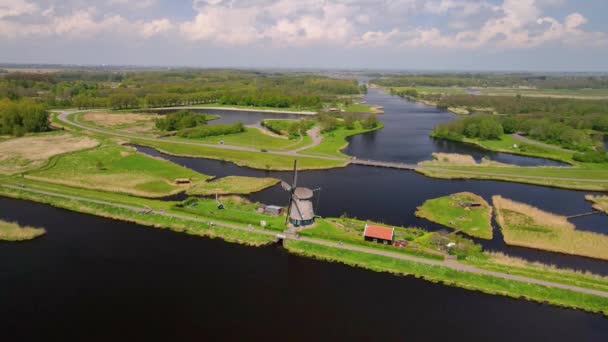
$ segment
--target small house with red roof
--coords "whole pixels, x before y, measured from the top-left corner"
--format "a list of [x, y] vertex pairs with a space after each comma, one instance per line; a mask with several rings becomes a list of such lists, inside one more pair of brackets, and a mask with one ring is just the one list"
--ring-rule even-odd
[[386, 244], [392, 244], [394, 237], [394, 228], [385, 227], [367, 224], [366, 223], [363, 235], [365, 240], [375, 242]]

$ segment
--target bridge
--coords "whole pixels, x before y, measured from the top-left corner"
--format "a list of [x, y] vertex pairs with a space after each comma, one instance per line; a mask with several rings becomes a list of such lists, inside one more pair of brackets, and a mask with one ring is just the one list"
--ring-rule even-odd
[[407, 170], [415, 170], [418, 166], [415, 164], [411, 164], [395, 162], [380, 161], [374, 160], [352, 159], [348, 161], [351, 164], [371, 166], [378, 167], [398, 169]]

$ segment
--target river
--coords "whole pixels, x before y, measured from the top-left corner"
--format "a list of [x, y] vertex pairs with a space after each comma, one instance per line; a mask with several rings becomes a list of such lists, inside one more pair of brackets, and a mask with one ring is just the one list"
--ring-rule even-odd
[[294, 256], [277, 246], [253, 248], [136, 225], [68, 211], [36, 203], [0, 198], [0, 218], [29, 225], [46, 226], [48, 234], [34, 241], [23, 243], [0, 243], [0, 317], [2, 321], [2, 338], [6, 341], [126, 341], [162, 340], [175, 341], [287, 339], [296, 341], [325, 340], [445, 340], [449, 339], [505, 341], [547, 339], [554, 341], [603, 341], [608, 334], [608, 320], [598, 315], [444, 286], [409, 277], [400, 277]]
[[[352, 165], [345, 168], [300, 172], [300, 184], [314, 189], [321, 188], [316, 209], [318, 215], [336, 217], [345, 213], [350, 216], [396, 225], [421, 227], [431, 231], [445, 228], [415, 216], [416, 207], [422, 204], [425, 200], [463, 191], [475, 192], [490, 202], [493, 195], [499, 195], [535, 206], [544, 210], [568, 216], [592, 211], [591, 205], [583, 197], [590, 192], [568, 190], [508, 182], [477, 180], [446, 180], [429, 178], [411, 171]], [[522, 165], [561, 165], [560, 163], [544, 159], [489, 152], [465, 144], [435, 140], [429, 137], [430, 132], [436, 124], [454, 119], [454, 114], [384, 93], [376, 89], [371, 88], [365, 98], [369, 104], [384, 106], [384, 112], [379, 117], [385, 125], [384, 129], [352, 137], [345, 153], [362, 158], [413, 163], [429, 158], [433, 152], [447, 152], [471, 154], [478, 159], [488, 157], [494, 160]], [[477, 240], [487, 250], [499, 251], [514, 256], [559, 266], [608, 275], [608, 261], [573, 256], [505, 245], [499, 231], [496, 227], [493, 241]], [[287, 181], [291, 179], [291, 172], [271, 172], [240, 167], [230, 163], [198, 158], [176, 157], [160, 153], [151, 148], [137, 147], [141, 152], [166, 159], [208, 175], [220, 177], [231, 175], [280, 178]], [[608, 234], [608, 216], [602, 214], [572, 219], [579, 229]], [[278, 185], [264, 191], [252, 195], [250, 199], [269, 204], [286, 205], [288, 196]], [[227, 123], [245, 119], [246, 112], [225, 112], [223, 118]]]

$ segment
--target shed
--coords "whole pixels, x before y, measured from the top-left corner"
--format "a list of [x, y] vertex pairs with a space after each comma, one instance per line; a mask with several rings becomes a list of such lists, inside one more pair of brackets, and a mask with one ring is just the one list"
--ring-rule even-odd
[[363, 235], [365, 240], [370, 241], [377, 242], [385, 244], [392, 244], [394, 236], [394, 228], [385, 227], [373, 225], [366, 224]]
[[277, 215], [277, 216], [282, 214], [284, 208], [279, 206], [274, 205], [271, 205], [264, 207], [264, 213], [272, 215]]

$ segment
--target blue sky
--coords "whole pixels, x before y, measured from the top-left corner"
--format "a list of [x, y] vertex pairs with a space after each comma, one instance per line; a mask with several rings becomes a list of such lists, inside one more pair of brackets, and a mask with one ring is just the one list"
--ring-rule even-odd
[[608, 0], [283, 0], [0, 0], [0, 62], [25, 63], [172, 65], [207, 67], [274, 67], [466, 70], [608, 71]]

